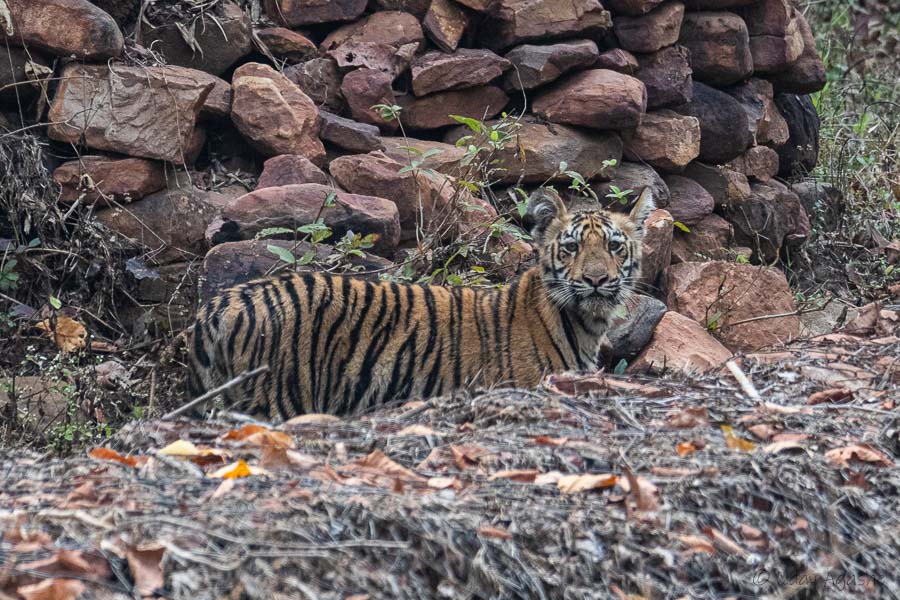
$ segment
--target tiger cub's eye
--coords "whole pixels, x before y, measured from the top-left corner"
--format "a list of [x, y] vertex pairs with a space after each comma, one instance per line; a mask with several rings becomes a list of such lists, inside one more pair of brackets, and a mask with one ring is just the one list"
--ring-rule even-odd
[[578, 248], [578, 242], [570, 241], [563, 244], [563, 248], [565, 251], [573, 254], [577, 252]]
[[615, 240], [611, 240], [608, 244], [609, 251], [615, 253], [619, 252], [622, 249], [623, 245], [620, 241]]

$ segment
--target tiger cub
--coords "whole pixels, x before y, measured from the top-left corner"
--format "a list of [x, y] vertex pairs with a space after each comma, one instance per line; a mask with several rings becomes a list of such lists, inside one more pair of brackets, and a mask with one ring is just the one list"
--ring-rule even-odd
[[539, 263], [502, 289], [496, 290], [375, 282], [323, 273], [289, 273], [243, 284], [222, 293], [200, 308], [188, 347], [192, 369], [188, 387], [195, 396], [219, 386], [240, 374], [267, 364], [268, 370], [222, 393], [229, 408], [284, 419], [303, 413], [349, 414], [394, 399], [440, 395], [465, 386], [513, 385], [523, 387], [536, 386], [547, 373], [597, 369], [598, 352], [615, 309], [629, 297], [634, 283], [639, 280], [644, 219], [655, 207], [650, 191], [644, 190], [629, 215], [597, 210], [569, 211], [554, 190], [542, 189], [530, 196], [525, 220], [531, 231], [539, 257]]

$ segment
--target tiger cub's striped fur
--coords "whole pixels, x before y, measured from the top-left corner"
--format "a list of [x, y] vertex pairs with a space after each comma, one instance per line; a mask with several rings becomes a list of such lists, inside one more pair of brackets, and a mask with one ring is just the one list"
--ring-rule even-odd
[[540, 262], [501, 290], [397, 284], [315, 273], [290, 273], [237, 286], [210, 300], [199, 312], [189, 346], [192, 368], [189, 391], [197, 395], [264, 364], [269, 370], [224, 393], [227, 407], [280, 419], [307, 412], [347, 414], [393, 399], [438, 395], [469, 385], [535, 386], [549, 372], [596, 369], [598, 351], [615, 308], [626, 299], [640, 274], [642, 223], [654, 206], [649, 191], [642, 194], [629, 216], [598, 210], [568, 212], [557, 193], [543, 189], [531, 196], [525, 222], [531, 226]]

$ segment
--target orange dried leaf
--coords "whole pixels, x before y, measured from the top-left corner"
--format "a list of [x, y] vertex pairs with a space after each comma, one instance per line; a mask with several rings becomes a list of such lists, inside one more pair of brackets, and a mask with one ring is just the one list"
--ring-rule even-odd
[[436, 435], [434, 430], [424, 425], [414, 424], [406, 427], [397, 432], [395, 435], [400, 436], [431, 436]]
[[134, 581], [134, 591], [141, 596], [154, 595], [156, 590], [164, 587], [164, 579], [161, 564], [165, 550], [163, 546], [155, 545], [134, 547], [130, 546], [126, 553], [129, 570]]
[[498, 479], [508, 479], [525, 483], [533, 483], [540, 473], [541, 472], [535, 469], [519, 469], [515, 470], [504, 470], [498, 471], [489, 476], [487, 480], [492, 481]]
[[853, 399], [853, 391], [843, 388], [831, 388], [811, 394], [807, 400], [807, 404], [814, 405], [824, 403], [831, 403], [846, 402]]
[[384, 454], [381, 450], [375, 450], [356, 463], [360, 466], [370, 468], [388, 475], [405, 478], [411, 480], [424, 480], [424, 477], [405, 467], [397, 463]]
[[893, 462], [884, 454], [867, 444], [857, 444], [849, 446], [830, 450], [825, 453], [825, 457], [828, 461], [843, 467], [850, 467], [852, 462], [857, 462], [868, 463], [884, 467], [892, 466]]
[[261, 475], [268, 474], [267, 470], [257, 467], [250, 467], [243, 459], [224, 466], [207, 476], [213, 478], [231, 479], [247, 477], [253, 475]]
[[481, 526], [477, 531], [479, 535], [489, 538], [508, 540], [513, 537], [509, 532], [504, 529], [491, 526]]
[[263, 447], [294, 448], [296, 445], [293, 438], [284, 432], [267, 430], [263, 430], [251, 434], [244, 439], [245, 443], [256, 445]]
[[708, 425], [708, 411], [706, 407], [687, 407], [670, 414], [667, 421], [668, 426], [674, 428], [691, 428]]
[[556, 482], [559, 490], [563, 493], [567, 494], [571, 494], [594, 489], [608, 488], [614, 486], [619, 480], [618, 476], [611, 474], [577, 474], [561, 476]]
[[71, 352], [85, 348], [87, 340], [87, 332], [84, 326], [80, 323], [69, 317], [58, 317], [56, 320], [55, 329], [49, 319], [42, 321], [35, 326], [51, 336], [52, 336], [57, 346], [64, 352]]
[[715, 548], [711, 542], [698, 536], [689, 535], [685, 535], [678, 538], [681, 542], [687, 546], [689, 552], [693, 553], [700, 552], [711, 554], [715, 554]]
[[725, 438], [726, 446], [731, 449], [735, 449], [744, 452], [751, 452], [755, 447], [754, 443], [739, 437], [734, 433], [732, 427], [728, 425], [721, 425], [721, 429]]
[[693, 453], [697, 450], [696, 446], [691, 442], [681, 442], [676, 445], [676, 451], [680, 457], [686, 456]]
[[236, 430], [231, 430], [224, 435], [221, 439], [226, 440], [232, 440], [241, 441], [256, 433], [265, 431], [269, 431], [267, 428], [259, 425], [250, 424], [242, 427]]
[[550, 437], [546, 435], [540, 435], [531, 439], [535, 444], [547, 446], [552, 446], [556, 447], [565, 445], [569, 441], [569, 437]]
[[313, 424], [326, 424], [340, 422], [340, 418], [336, 416], [328, 414], [313, 413], [309, 413], [294, 417], [285, 422], [285, 425], [292, 426], [292, 425]]
[[100, 460], [107, 460], [117, 462], [132, 467], [137, 467], [138, 461], [136, 457], [130, 456], [123, 456], [117, 452], [111, 449], [100, 447], [91, 450], [88, 454], [89, 457]]
[[19, 587], [16, 591], [24, 600], [74, 600], [84, 593], [86, 587], [80, 581], [73, 579], [47, 579], [38, 583]]

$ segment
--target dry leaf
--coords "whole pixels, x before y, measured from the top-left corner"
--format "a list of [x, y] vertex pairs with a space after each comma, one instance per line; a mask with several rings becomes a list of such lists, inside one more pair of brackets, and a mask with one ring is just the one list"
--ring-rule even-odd
[[785, 406], [767, 402], [763, 402], [761, 407], [764, 411], [776, 414], [812, 414], [813, 410], [807, 407], [793, 406]]
[[55, 331], [50, 320], [44, 320], [36, 325], [37, 328], [52, 336], [57, 346], [64, 352], [71, 352], [85, 348], [87, 340], [87, 332], [84, 326], [80, 323], [69, 317], [57, 317]]
[[234, 488], [236, 484], [236, 479], [224, 479], [212, 494], [211, 493], [210, 500], [216, 500], [226, 495], [231, 492]]
[[807, 400], [807, 404], [814, 405], [824, 403], [835, 403], [851, 401], [853, 398], [853, 392], [850, 390], [842, 388], [831, 388], [811, 394]]
[[198, 447], [191, 442], [184, 440], [178, 440], [157, 451], [160, 454], [190, 460], [200, 466], [206, 466], [224, 463], [231, 454], [225, 450], [203, 447]]
[[256, 433], [265, 431], [269, 431], [267, 428], [259, 425], [252, 424], [248, 424], [236, 430], [230, 430], [220, 438], [223, 440], [230, 440], [241, 441]]
[[772, 425], [768, 424], [757, 424], [747, 427], [747, 430], [760, 440], [765, 441], [770, 439], [777, 433], [778, 429]]
[[547, 446], [551, 446], [556, 447], [565, 445], [569, 441], [569, 437], [550, 437], [546, 435], [541, 435], [532, 438], [532, 440], [535, 444]]
[[681, 442], [676, 445], [676, 451], [680, 457], [686, 456], [693, 453], [697, 450], [696, 446], [691, 442]]
[[313, 413], [309, 413], [294, 417], [285, 422], [284, 425], [293, 426], [293, 425], [314, 424], [326, 424], [340, 422], [340, 418], [336, 416], [328, 414]]
[[117, 462], [132, 467], [137, 467], [138, 461], [136, 457], [130, 456], [123, 456], [114, 450], [102, 447], [98, 447], [91, 450], [88, 454], [89, 457], [100, 460], [107, 460]]
[[541, 474], [536, 477], [533, 484], [540, 486], [546, 485], [557, 484], [559, 480], [563, 477], [563, 474], [558, 471], [553, 471]]
[[845, 447], [833, 449], [826, 452], [825, 457], [828, 461], [843, 467], [850, 467], [852, 462], [856, 462], [869, 463], [885, 467], [892, 466], [893, 462], [884, 454], [867, 444], [858, 444]]
[[701, 552], [711, 554], [715, 554], [715, 548], [712, 543], [705, 539], [698, 536], [689, 535], [679, 536], [678, 539], [688, 547], [688, 551], [692, 553]]
[[253, 475], [267, 475], [270, 473], [263, 468], [248, 465], [244, 460], [239, 460], [230, 464], [226, 465], [207, 475], [210, 478], [221, 478], [226, 479], [241, 478]]
[[656, 486], [644, 477], [636, 476], [629, 471], [626, 471], [626, 475], [631, 494], [634, 500], [636, 510], [648, 512], [659, 510], [658, 494], [658, 490]]
[[699, 426], [704, 426], [709, 424], [707, 407], [687, 407], [670, 414], [667, 420], [668, 426], [674, 428], [693, 428]]
[[161, 562], [165, 551], [164, 547], [157, 545], [150, 545], [146, 546], [129, 547], [126, 553], [129, 568], [134, 584], [134, 591], [141, 596], [153, 595], [157, 589], [164, 587], [164, 579], [161, 566]]
[[246, 437], [244, 441], [249, 444], [257, 445], [263, 447], [292, 448], [297, 447], [293, 438], [284, 432], [268, 430], [262, 430], [254, 433]]
[[535, 469], [520, 469], [516, 470], [504, 470], [498, 471], [489, 476], [487, 480], [492, 481], [498, 479], [508, 479], [525, 483], [533, 483], [540, 473], [541, 472]]
[[556, 482], [559, 489], [562, 493], [571, 494], [594, 489], [608, 488], [614, 486], [619, 480], [618, 476], [611, 474], [576, 474], [561, 476]]
[[432, 477], [427, 480], [427, 485], [429, 488], [441, 490], [451, 488], [458, 488], [462, 486], [456, 477]]
[[359, 466], [369, 468], [391, 476], [402, 478], [412, 481], [424, 481], [425, 478], [411, 470], [397, 463], [384, 454], [381, 450], [376, 450], [355, 463]]
[[742, 556], [746, 555], [746, 551], [738, 544], [716, 529], [711, 527], [702, 527], [702, 532], [709, 537], [717, 548], [731, 554]]
[[464, 470], [469, 467], [478, 464], [483, 457], [493, 454], [493, 452], [482, 447], [472, 444], [465, 444], [463, 445], [455, 445], [450, 447], [451, 453], [459, 469]]
[[799, 449], [804, 450], [805, 448], [799, 441], [793, 440], [783, 440], [771, 443], [763, 447], [763, 452], [767, 454], [775, 454], [792, 449]]
[[414, 424], [402, 429], [395, 434], [397, 436], [430, 436], [437, 435], [432, 428], [423, 425]]
[[85, 591], [85, 587], [80, 581], [72, 579], [47, 579], [38, 583], [19, 587], [16, 591], [25, 600], [74, 600], [80, 596]]
[[735, 435], [731, 426], [727, 425], [721, 425], [721, 429], [725, 438], [726, 446], [731, 449], [736, 449], [745, 452], [750, 452], [754, 449], [755, 445], [754, 443], [743, 439]]
[[513, 537], [509, 532], [504, 529], [491, 526], [482, 526], [477, 529], [478, 534], [484, 537], [496, 539], [509, 540]]

